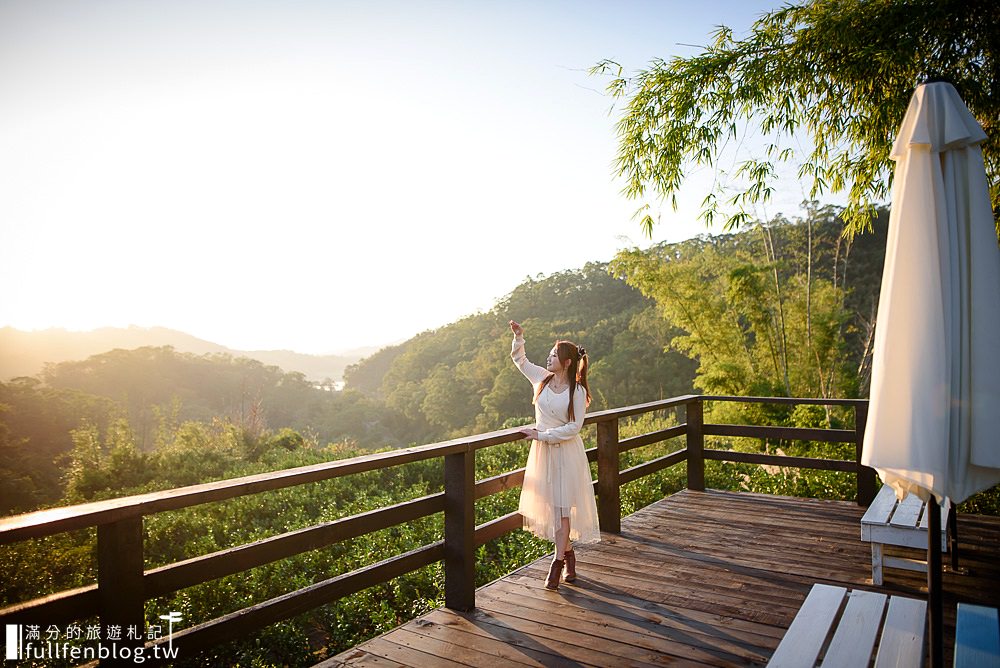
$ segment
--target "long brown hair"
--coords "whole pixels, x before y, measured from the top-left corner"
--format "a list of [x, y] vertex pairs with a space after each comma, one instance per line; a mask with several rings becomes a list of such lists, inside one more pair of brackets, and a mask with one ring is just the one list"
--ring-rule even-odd
[[[577, 384], [581, 385], [586, 393], [586, 405], [589, 406], [591, 402], [591, 395], [587, 378], [587, 372], [589, 364], [589, 359], [585, 349], [569, 341], [559, 340], [555, 345], [557, 356], [561, 364], [569, 360], [570, 364], [568, 368], [569, 388], [569, 417], [571, 421], [575, 420], [574, 395]], [[533, 401], [537, 401], [541, 392], [555, 375], [550, 373], [539, 385]]]

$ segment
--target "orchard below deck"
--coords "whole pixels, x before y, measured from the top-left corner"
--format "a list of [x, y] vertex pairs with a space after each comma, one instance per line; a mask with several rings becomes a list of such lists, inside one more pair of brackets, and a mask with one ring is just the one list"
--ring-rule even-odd
[[[605, 534], [601, 543], [577, 548], [579, 580], [552, 593], [541, 586], [550, 557], [540, 559], [476, 591], [476, 610], [467, 613], [440, 608], [327, 661], [320, 666], [564, 666], [663, 665], [677, 661], [726, 666], [766, 664], [814, 582], [926, 598], [926, 575], [900, 570], [887, 570], [884, 587], [871, 585], [870, 546], [860, 540], [860, 521], [865, 509], [854, 503], [708, 490], [703, 492], [684, 490], [622, 519], [620, 534]], [[944, 573], [946, 663], [951, 664], [956, 601], [962, 600], [995, 607], [1000, 603], [1000, 518], [958, 515], [961, 565], [971, 571], [966, 575]], [[919, 556], [919, 551], [887, 548], [898, 556]]]

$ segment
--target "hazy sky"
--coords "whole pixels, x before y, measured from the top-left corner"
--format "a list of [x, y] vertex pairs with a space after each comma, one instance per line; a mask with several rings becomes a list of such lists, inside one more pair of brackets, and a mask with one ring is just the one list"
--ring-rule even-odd
[[[654, 58], [694, 53], [720, 22], [743, 34], [756, 17], [781, 3], [750, 0], [661, 2], [370, 1], [0, 0], [0, 327], [88, 329], [111, 325], [169, 326], [238, 349], [286, 348], [315, 354], [393, 342], [490, 307], [527, 277], [610, 259], [619, 247], [650, 244], [631, 217], [639, 203], [624, 199], [613, 173], [616, 114], [600, 80], [585, 71], [602, 58], [613, 58], [634, 72]], [[705, 230], [694, 219], [709, 173], [693, 180], [678, 215], [665, 206], [653, 240], [680, 240]], [[795, 214], [802, 192], [795, 187], [769, 206], [767, 213]]]

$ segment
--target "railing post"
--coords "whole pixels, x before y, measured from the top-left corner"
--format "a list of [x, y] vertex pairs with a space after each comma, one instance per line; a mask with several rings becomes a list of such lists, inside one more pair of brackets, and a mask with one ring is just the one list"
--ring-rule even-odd
[[445, 606], [453, 610], [469, 611], [475, 608], [475, 552], [474, 543], [475, 521], [474, 505], [475, 497], [475, 450], [445, 456]]
[[[116, 640], [121, 646], [140, 647], [144, 645], [146, 634], [144, 604], [145, 600], [144, 593], [143, 521], [141, 516], [97, 526], [99, 615], [102, 631], [106, 633], [109, 627], [113, 626], [121, 628], [121, 640]], [[116, 661], [101, 661], [101, 665], [115, 665]]]
[[704, 491], [705, 487], [704, 474], [704, 445], [703, 422], [703, 402], [700, 398], [686, 404], [686, 412], [687, 434], [686, 440], [687, 454], [687, 486], [689, 490]]
[[869, 506], [875, 498], [875, 485], [876, 473], [874, 469], [862, 465], [861, 461], [868, 409], [868, 403], [855, 405], [855, 437], [857, 472], [857, 504], [861, 506]]
[[598, 511], [600, 530], [604, 532], [621, 533], [621, 512], [619, 474], [620, 470], [619, 445], [619, 427], [618, 418], [597, 423], [598, 503]]

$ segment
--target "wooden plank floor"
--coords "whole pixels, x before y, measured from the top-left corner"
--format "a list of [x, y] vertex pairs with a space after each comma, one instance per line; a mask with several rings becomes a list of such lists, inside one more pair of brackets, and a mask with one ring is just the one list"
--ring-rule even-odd
[[[887, 569], [884, 588], [871, 585], [870, 546], [860, 541], [860, 520], [864, 509], [851, 503], [716, 491], [682, 491], [623, 519], [621, 535], [605, 534], [601, 543], [577, 548], [579, 581], [552, 592], [542, 586], [550, 555], [476, 591], [477, 609], [467, 614], [440, 608], [322, 663], [325, 668], [355, 666], [645, 666], [684, 665], [740, 666], [766, 664], [813, 583], [817, 582], [925, 597], [926, 575]], [[955, 604], [959, 600], [1000, 607], [1000, 517], [959, 516], [960, 553], [968, 574], [945, 573], [945, 650], [950, 664]], [[889, 550], [891, 554], [920, 557], [919, 551]]]

